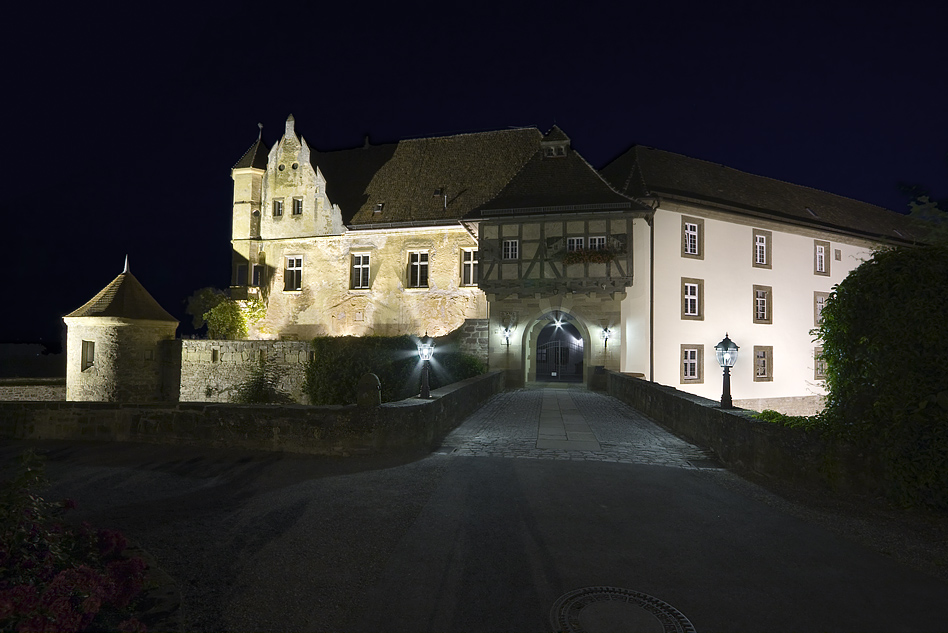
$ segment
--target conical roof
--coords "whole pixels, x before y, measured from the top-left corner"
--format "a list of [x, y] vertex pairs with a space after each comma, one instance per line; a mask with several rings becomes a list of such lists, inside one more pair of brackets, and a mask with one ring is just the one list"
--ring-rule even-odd
[[88, 302], [65, 317], [113, 317], [129, 319], [179, 322], [175, 318], [162, 308], [137, 279], [126, 269]]
[[251, 168], [262, 169], [266, 169], [268, 157], [269, 149], [262, 140], [262, 124], [258, 138], [255, 142], [244, 154], [233, 169]]

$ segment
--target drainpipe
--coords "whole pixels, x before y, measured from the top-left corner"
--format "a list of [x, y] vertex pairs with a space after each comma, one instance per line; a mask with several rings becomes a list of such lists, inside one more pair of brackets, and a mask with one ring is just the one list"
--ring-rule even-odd
[[654, 383], [654, 277], [655, 268], [654, 245], [654, 230], [655, 214], [654, 207], [649, 221], [650, 231], [650, 282], [649, 305], [649, 381]]

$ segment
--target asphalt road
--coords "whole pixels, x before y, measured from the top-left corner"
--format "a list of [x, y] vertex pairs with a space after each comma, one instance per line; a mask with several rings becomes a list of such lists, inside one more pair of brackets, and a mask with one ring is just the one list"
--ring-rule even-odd
[[179, 585], [183, 629], [195, 631], [550, 631], [550, 609], [564, 593], [586, 587], [621, 587], [654, 596], [677, 608], [700, 631], [948, 631], [948, 584], [761, 501], [754, 486], [723, 470], [579, 459], [543, 459], [466, 456], [453, 453], [383, 459], [337, 459], [283, 454], [128, 444], [6, 442], [0, 448], [4, 463], [29, 445], [47, 455], [52, 498], [70, 497], [79, 503], [73, 519], [121, 530], [151, 553]]

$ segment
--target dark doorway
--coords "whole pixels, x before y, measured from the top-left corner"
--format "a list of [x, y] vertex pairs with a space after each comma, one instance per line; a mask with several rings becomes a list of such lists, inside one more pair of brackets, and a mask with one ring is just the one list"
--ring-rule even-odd
[[536, 380], [542, 382], [583, 382], [583, 367], [584, 345], [582, 337], [576, 327], [566, 322], [553, 322], [543, 328], [540, 333], [537, 340], [536, 369]]

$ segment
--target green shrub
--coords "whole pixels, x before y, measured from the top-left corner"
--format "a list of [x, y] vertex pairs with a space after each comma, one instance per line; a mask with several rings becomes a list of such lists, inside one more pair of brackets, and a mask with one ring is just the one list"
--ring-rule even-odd
[[822, 419], [818, 416], [791, 416], [773, 410], [766, 409], [752, 416], [752, 417], [768, 423], [794, 428], [800, 428], [806, 430], [814, 430], [822, 427]]
[[[385, 337], [319, 337], [313, 340], [314, 359], [307, 364], [305, 388], [312, 404], [347, 404], [356, 402], [358, 382], [364, 374], [371, 373], [377, 375], [381, 383], [382, 402], [401, 400], [419, 394], [422, 364], [418, 357], [418, 340], [409, 336]], [[432, 389], [483, 373], [486, 369], [483, 363], [472, 356], [457, 352], [451, 336], [437, 340], [434, 357], [429, 366], [429, 384]]]
[[948, 248], [940, 245], [882, 250], [851, 272], [834, 290], [822, 312], [821, 326], [812, 333], [822, 338], [823, 356], [827, 365], [827, 399], [820, 419], [826, 430], [880, 456], [891, 497], [904, 505], [921, 504], [948, 509], [948, 394], [944, 393], [948, 380]]
[[254, 367], [249, 378], [237, 386], [233, 401], [242, 404], [294, 404], [293, 397], [278, 388], [281, 376], [279, 370], [273, 365], [265, 361], [260, 361]]

